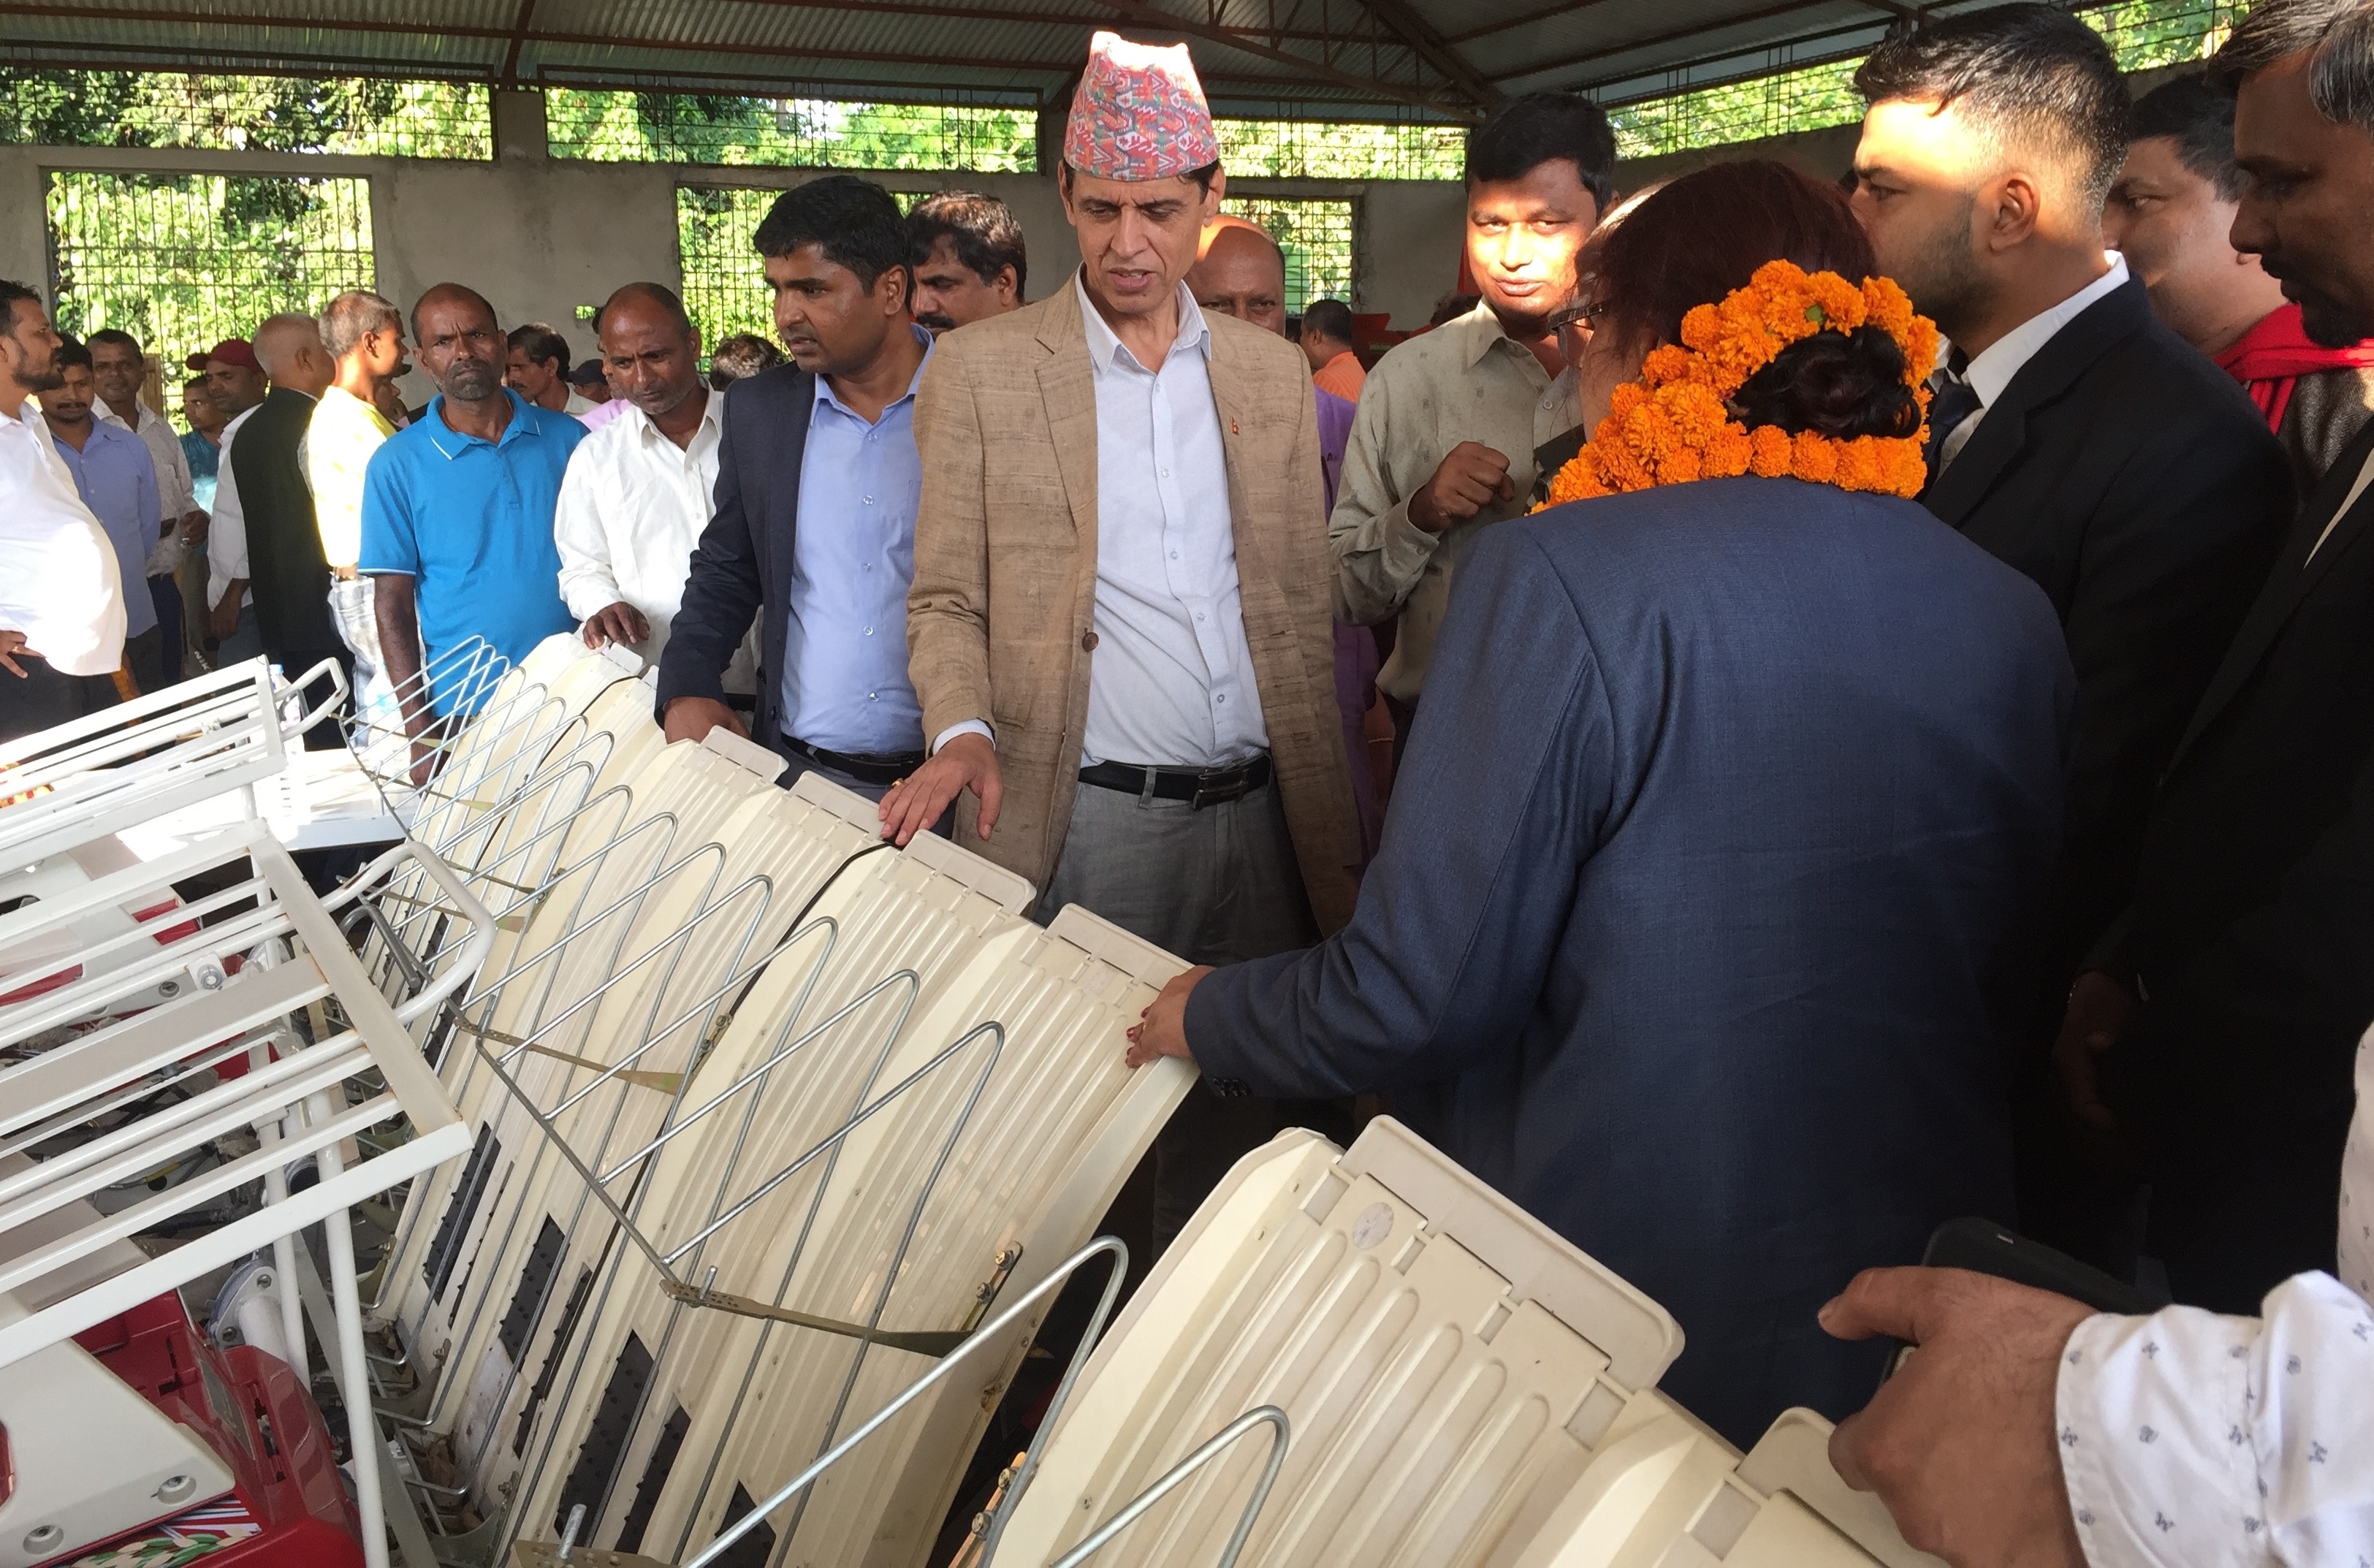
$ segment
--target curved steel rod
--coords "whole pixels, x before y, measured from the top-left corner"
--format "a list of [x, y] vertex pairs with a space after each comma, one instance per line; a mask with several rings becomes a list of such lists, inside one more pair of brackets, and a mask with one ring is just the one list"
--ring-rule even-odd
[[1254, 1428], [1265, 1424], [1273, 1428], [1271, 1445], [1265, 1466], [1216, 1568], [1234, 1568], [1284, 1462], [1290, 1436], [1290, 1423], [1286, 1412], [1275, 1405], [1263, 1405], [1245, 1412], [1167, 1471], [1103, 1526], [1049, 1567], [1076, 1568], [1102, 1549], [1164, 1496]]
[[1127, 1270], [1127, 1245], [1108, 1235], [1093, 1241], [1052, 1271], [1048, 1277], [978, 1328], [970, 1338], [841, 1441], [711, 1541], [684, 1568], [710, 1568], [736, 1542], [790, 1500], [805, 1491], [815, 1480], [910, 1404], [954, 1373], [974, 1350], [1002, 1336], [1033, 1305], [1060, 1290], [1076, 1269], [1099, 1254], [1112, 1258], [1108, 1280], [1077, 1351], [1051, 1405], [1041, 1429], [1053, 1423], [1070, 1393], [1087, 1351], [1099, 1337]]

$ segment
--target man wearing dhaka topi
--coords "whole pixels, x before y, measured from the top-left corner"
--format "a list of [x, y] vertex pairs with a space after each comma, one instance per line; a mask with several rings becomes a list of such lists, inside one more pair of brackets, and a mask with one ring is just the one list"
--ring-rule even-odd
[[[946, 335], [923, 377], [914, 425], [923, 467], [908, 622], [912, 678], [932, 757], [883, 801], [884, 831], [902, 843], [958, 802], [958, 836], [1039, 887], [1042, 919], [1075, 902], [1194, 962], [1240, 961], [1292, 949], [1342, 926], [1351, 913], [1354, 817], [1334, 694], [1333, 595], [1316, 417], [1306, 362], [1280, 336], [1199, 306], [1183, 282], [1224, 193], [1217, 139], [1186, 48], [1141, 45], [1099, 32], [1073, 104], [1058, 179], [1084, 262], [1047, 300]], [[1168, 1240], [1238, 1156], [1275, 1134], [1277, 1115], [1268, 1102], [1198, 1092], [1158, 1140], [1156, 1239]]]

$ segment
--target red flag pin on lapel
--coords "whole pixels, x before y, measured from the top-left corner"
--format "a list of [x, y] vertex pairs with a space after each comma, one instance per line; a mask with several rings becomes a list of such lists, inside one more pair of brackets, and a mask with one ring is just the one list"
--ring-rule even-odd
[[1230, 421], [1230, 430], [1232, 435], [1240, 434], [1240, 432], [1236, 419], [1232, 418]]

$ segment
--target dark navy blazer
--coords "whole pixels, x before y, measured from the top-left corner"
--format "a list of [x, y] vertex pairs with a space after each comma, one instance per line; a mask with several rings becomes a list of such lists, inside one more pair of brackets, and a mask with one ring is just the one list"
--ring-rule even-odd
[[1814, 1314], [1860, 1267], [1914, 1262], [1935, 1224], [1963, 1213], [2011, 1218], [2005, 1069], [2021, 928], [2033, 925], [2057, 848], [2074, 681], [2052, 605], [2033, 584], [1910, 501], [1748, 477], [1585, 501], [1487, 529], [1463, 555], [1422, 708], [1352, 925], [1320, 948], [1216, 971], [1192, 996], [1186, 1032], [1205, 1076], [1285, 1098], [1391, 1090], [1394, 1109], [1460, 1161], [1675, 1313], [1688, 1346], [1663, 1386], [1743, 1447], [1792, 1404], [1842, 1418], [1875, 1390], [1880, 1349], [1828, 1340]]
[[723, 701], [723, 676], [756, 617], [760, 628], [754, 740], [782, 753], [782, 654], [787, 645], [790, 582], [795, 568], [796, 519], [805, 439], [816, 395], [814, 376], [788, 363], [731, 384], [724, 395], [712, 516], [690, 559], [687, 585], [661, 661], [655, 709], [663, 720], [669, 701], [687, 695]]

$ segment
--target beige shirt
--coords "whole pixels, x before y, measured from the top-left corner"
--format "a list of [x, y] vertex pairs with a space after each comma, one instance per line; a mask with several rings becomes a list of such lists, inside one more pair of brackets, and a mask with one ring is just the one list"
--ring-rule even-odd
[[[1575, 427], [1580, 417], [1569, 377], [1554, 382], [1529, 348], [1509, 337], [1487, 307], [1480, 305], [1468, 314], [1394, 347], [1369, 371], [1352, 429], [1328, 536], [1343, 596], [1355, 621], [1372, 624], [1401, 616], [1397, 642], [1377, 681], [1381, 690], [1404, 702], [1419, 695], [1449, 595], [1457, 556], [1481, 527], [1524, 512], [1534, 477], [1534, 448]], [[1454, 447], [1470, 440], [1506, 454], [1514, 500], [1490, 504], [1475, 517], [1434, 535], [1410, 522], [1407, 502]]]

